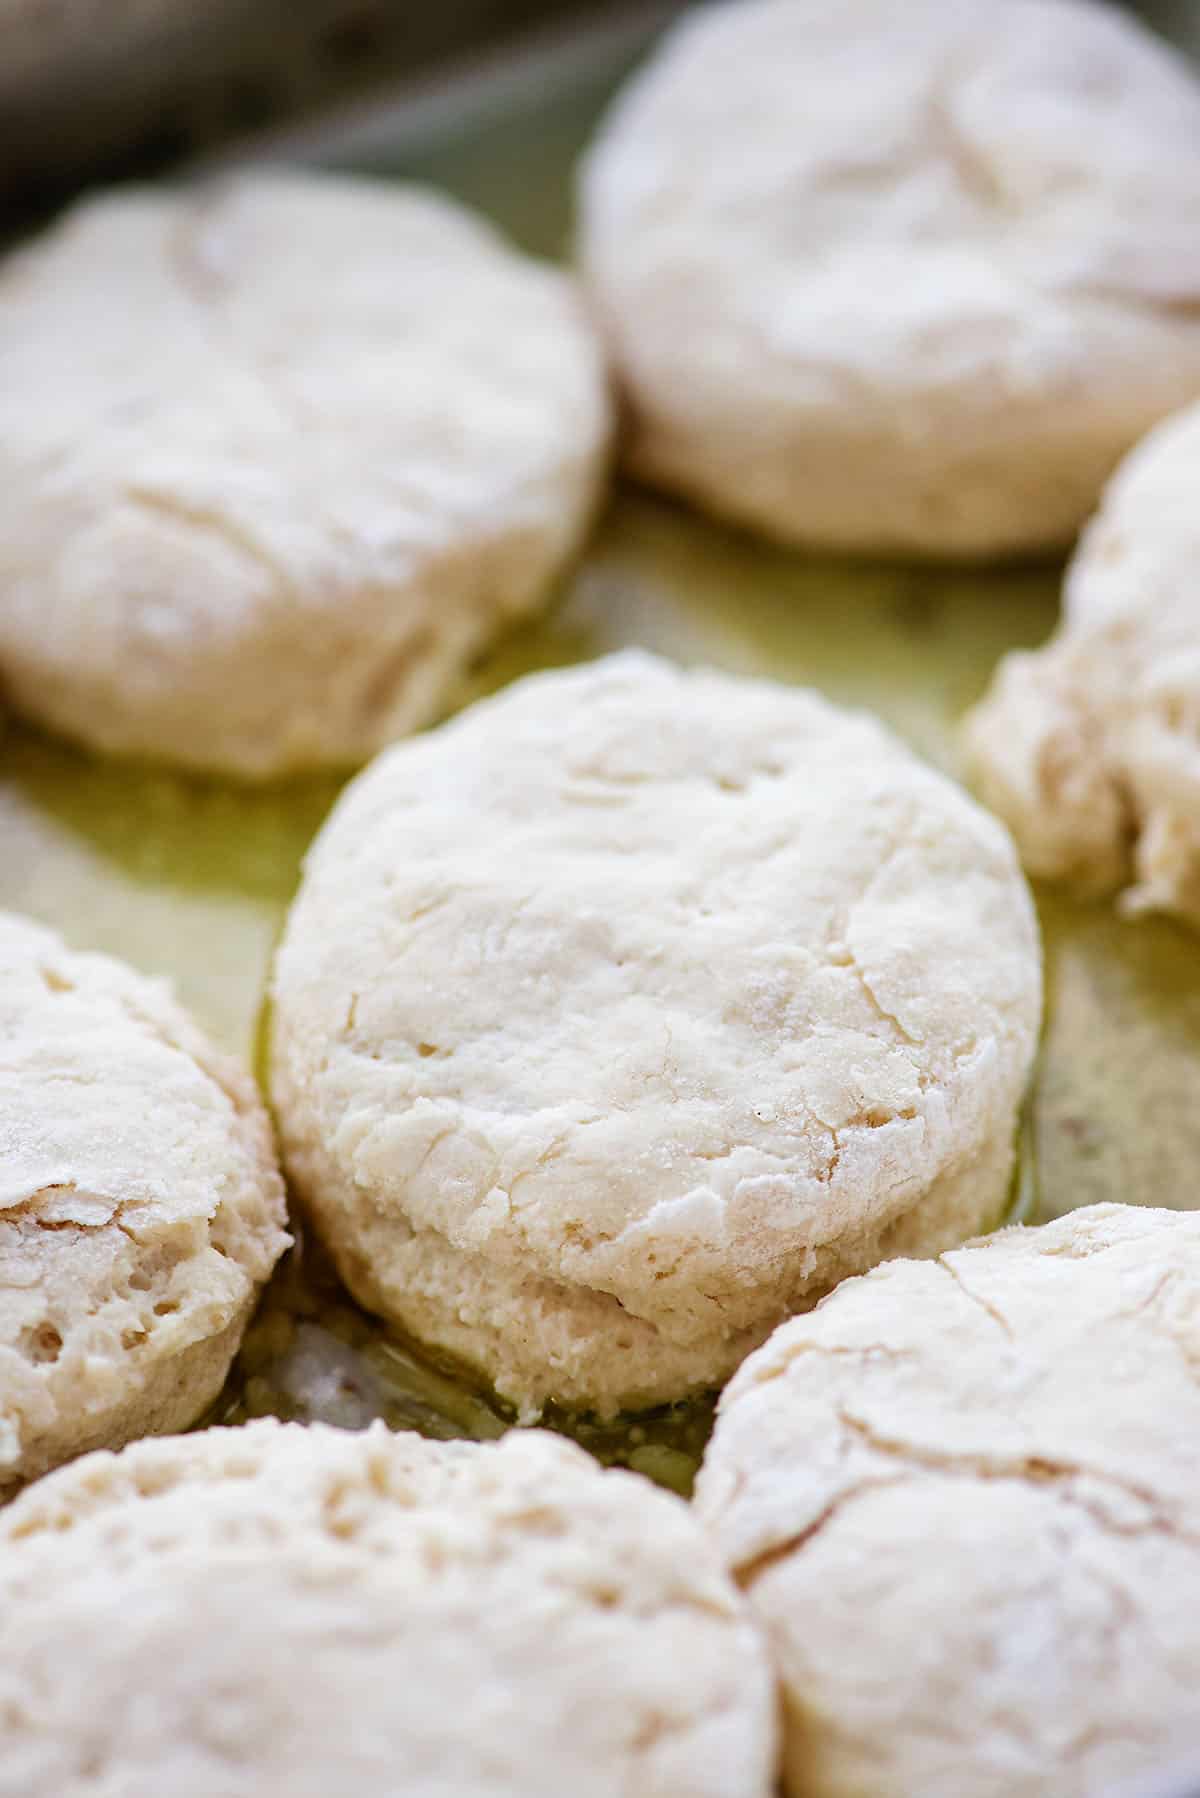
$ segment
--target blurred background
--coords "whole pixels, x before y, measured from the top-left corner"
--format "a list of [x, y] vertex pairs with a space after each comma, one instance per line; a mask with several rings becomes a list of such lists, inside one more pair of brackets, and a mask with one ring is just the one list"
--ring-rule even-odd
[[8, 225], [51, 208], [85, 184], [154, 173], [182, 159], [276, 128], [352, 108], [470, 67], [485, 72], [503, 53], [522, 47], [532, 56], [544, 55], [550, 42], [596, 26], [651, 29], [674, 8], [606, 0], [390, 0], [0, 0], [0, 217]]
[[[680, 7], [647, 0], [404, 0], [0, 0], [0, 224], [12, 228], [49, 210], [87, 183], [158, 172], [177, 161], [267, 132], [328, 117], [347, 120], [377, 102], [429, 99], [431, 83], [538, 59], [575, 43], [583, 57], [590, 43], [611, 77], [614, 37], [643, 40]], [[1145, 0], [1135, 8], [1160, 30], [1200, 52], [1200, 0]]]

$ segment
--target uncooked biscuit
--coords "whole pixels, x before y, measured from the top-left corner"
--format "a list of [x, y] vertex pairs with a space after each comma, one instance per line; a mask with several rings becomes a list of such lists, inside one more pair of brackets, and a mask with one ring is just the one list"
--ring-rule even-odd
[[550, 1400], [602, 1412], [659, 1402], [720, 1383], [782, 1317], [888, 1253], [935, 1251], [999, 1220], [1010, 1179], [1016, 1110], [1030, 1069], [1040, 1010], [1040, 961], [1034, 912], [1006, 833], [945, 778], [924, 766], [874, 722], [795, 688], [679, 669], [634, 651], [570, 671], [535, 676], [376, 761], [346, 792], [312, 848], [275, 969], [270, 1081], [289, 1173], [354, 1294], [413, 1335], [483, 1372], [529, 1418]]
[[761, 1641], [685, 1504], [630, 1474], [602, 1471], [580, 1449], [542, 1433], [511, 1433], [501, 1444], [434, 1443], [374, 1426], [363, 1435], [266, 1421], [94, 1456], [36, 1486], [0, 1519], [0, 1604], [6, 1643], [0, 1674], [0, 1798], [81, 1798], [94, 1792], [197, 1798], [555, 1798], [769, 1798], [774, 1764], [774, 1691]]
[[83, 1451], [186, 1427], [216, 1398], [259, 1290], [286, 1243], [284, 1197], [267, 1117], [249, 1076], [210, 1045], [158, 984], [103, 956], [70, 952], [55, 934], [25, 919], [0, 913], [0, 1140], [4, 1147], [0, 1211], [0, 1494]]
[[1118, 458], [1159, 418], [1200, 393], [1200, 246], [1183, 222], [1200, 217], [1200, 88], [1188, 64], [1116, 8], [1070, 0], [744, 0], [687, 17], [618, 102], [584, 168], [580, 241], [581, 264], [631, 406], [630, 458], [635, 471], [783, 540], [860, 550], [977, 556], [1064, 545], [1081, 526]]
[[928, 1262], [896, 1261], [843, 1286], [810, 1315], [783, 1326], [727, 1387], [697, 1487], [697, 1505], [766, 1630], [785, 1689], [787, 1791], [811, 1798], [1093, 1798], [1116, 1780], [1169, 1766], [1172, 1754], [1200, 1744], [1195, 1697], [1200, 1688], [1200, 1215], [1103, 1205], [1076, 1212], [1040, 1229], [1015, 1229]]
[[1011, 826], [1029, 871], [1101, 893], [1123, 887], [1126, 909], [1173, 911], [1200, 927], [1200, 572], [1200, 408], [1193, 408], [1157, 428], [1118, 471], [1067, 572], [1061, 630], [1040, 652], [1012, 654], [1002, 661], [989, 695], [968, 720], [967, 739], [981, 793]]
[[598, 496], [610, 420], [601, 359], [566, 276], [510, 251], [484, 223], [432, 191], [347, 178], [271, 171], [196, 190], [124, 190], [83, 201], [55, 229], [0, 267], [0, 677], [14, 707], [99, 749], [261, 777], [315, 765], [353, 763], [439, 713], [465, 666], [501, 628], [537, 605], [578, 542]]

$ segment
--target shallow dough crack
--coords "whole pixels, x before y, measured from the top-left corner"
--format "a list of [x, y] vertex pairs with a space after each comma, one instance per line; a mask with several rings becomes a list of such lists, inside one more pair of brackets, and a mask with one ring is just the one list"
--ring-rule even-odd
[[899, 1484], [908, 1477], [904, 1472], [860, 1480], [838, 1492], [804, 1528], [778, 1542], [760, 1550], [748, 1560], [731, 1562], [731, 1571], [740, 1589], [748, 1593], [755, 1583], [768, 1572], [800, 1553], [853, 1504], [867, 1494], [872, 1494]]
[[186, 504], [166, 491], [146, 485], [126, 485], [121, 489], [121, 499], [128, 505], [142, 510], [151, 516], [160, 515], [189, 530], [216, 535], [233, 553], [244, 557], [269, 577], [277, 598], [290, 598], [295, 593], [281, 566], [269, 553], [259, 539], [244, 527], [239, 527], [219, 509]]
[[[921, 1039], [912, 1035], [897, 1016], [882, 1005], [860, 963], [853, 953], [847, 948], [845, 959], [837, 959], [833, 965], [849, 968], [859, 981], [864, 995], [881, 1022], [891, 1025], [902, 1042], [918, 1048]], [[963, 1048], [956, 1049], [955, 1053], [960, 1059], [970, 1054], [974, 1047], [973, 1043]]]
[[1151, 1513], [1136, 1525], [1107, 1523], [1121, 1533], [1160, 1531], [1200, 1548], [1200, 1530], [1192, 1532], [1181, 1529], [1159, 1511], [1159, 1497], [1154, 1489], [1121, 1477], [1103, 1468], [1034, 1456], [1014, 1457], [977, 1452], [962, 1454], [939, 1450], [880, 1432], [865, 1419], [842, 1407], [836, 1414], [844, 1429], [880, 1457], [898, 1462], [909, 1469], [961, 1475], [986, 1480], [1013, 1480], [1064, 1488], [1064, 1496], [1070, 1503], [1077, 1503], [1099, 1521], [1104, 1514], [1077, 1493], [1073, 1483], [1083, 1481], [1109, 1488]]
[[1014, 1333], [1010, 1324], [999, 1307], [972, 1288], [948, 1258], [943, 1255], [936, 1258], [936, 1263], [951, 1279], [968, 1300], [979, 1307], [989, 1316], [1009, 1342], [1014, 1341]]
[[[956, 87], [958, 82], [976, 73], [981, 59], [976, 55], [951, 60], [949, 66], [931, 86], [927, 103], [928, 145], [944, 151], [964, 194], [986, 211], [1009, 214], [1016, 223], [1020, 215], [1011, 204], [1008, 193], [994, 161], [960, 124], [956, 116]], [[910, 171], [919, 157], [915, 145]]]
[[[240, 344], [227, 301], [228, 281], [200, 252], [204, 234], [216, 222], [222, 191], [217, 183], [206, 192], [196, 191], [168, 236], [171, 263], [184, 290], [194, 303], [212, 347], [238, 377], [252, 376], [272, 409], [290, 431], [306, 431], [320, 425], [288, 390], [285, 383], [272, 377], [270, 360], [256, 341]], [[256, 552], [268, 566], [274, 566], [259, 546]]]
[[[1017, 1481], [1055, 1489], [1063, 1503], [1086, 1513], [1101, 1531], [1121, 1536], [1161, 1533], [1200, 1552], [1200, 1531], [1181, 1530], [1169, 1516], [1158, 1513], [1154, 1491], [1092, 1468], [1034, 1458], [1011, 1459], [943, 1453], [908, 1441], [889, 1438], [846, 1410], [837, 1413], [842, 1427], [883, 1459], [899, 1463], [902, 1471], [859, 1479], [835, 1494], [815, 1518], [801, 1529], [762, 1549], [746, 1560], [730, 1563], [740, 1589], [748, 1591], [765, 1573], [808, 1547], [827, 1526], [866, 1494], [874, 1494], [929, 1472], [990, 1481]], [[1080, 1482], [1107, 1487], [1151, 1513], [1135, 1519], [1117, 1517], [1094, 1501]]]
[[[892, 842], [878, 866], [865, 872], [854, 897], [844, 906], [839, 925], [827, 941], [826, 949], [831, 965], [849, 970], [860, 983], [863, 995], [881, 1022], [889, 1026], [903, 1043], [915, 1048], [920, 1048], [920, 1038], [913, 1035], [898, 1016], [887, 1010], [881, 1002], [854, 947], [855, 919], [870, 902], [893, 869], [908, 836], [916, 824], [919, 808], [907, 802], [895, 822]], [[966, 1048], [959, 1048], [954, 1051], [957, 1058], [971, 1052], [973, 1043]], [[914, 1073], [919, 1081], [928, 1077], [914, 1062]]]

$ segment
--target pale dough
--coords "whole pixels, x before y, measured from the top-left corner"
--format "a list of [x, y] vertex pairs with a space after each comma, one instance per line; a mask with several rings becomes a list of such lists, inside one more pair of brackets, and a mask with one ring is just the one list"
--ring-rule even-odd
[[1030, 898], [1003, 828], [866, 716], [842, 712], [811, 692], [708, 672], [692, 674], [632, 651], [570, 671], [529, 677], [437, 731], [386, 752], [346, 792], [312, 847], [276, 966], [270, 1079], [288, 1169], [348, 1285], [365, 1305], [484, 1374], [529, 1418], [550, 1400], [607, 1413], [718, 1385], [782, 1317], [889, 1253], [935, 1251], [995, 1223], [1006, 1205], [1016, 1113], [1032, 1060], [1040, 1010], [1040, 948]]
[[93, 1456], [37, 1485], [0, 1518], [0, 1605], [6, 1644], [0, 1663], [0, 1798], [146, 1798], [564, 1798], [770, 1798], [775, 1757], [775, 1694], [761, 1640], [686, 1505], [632, 1474], [602, 1471], [578, 1448], [542, 1433], [512, 1433], [499, 1444], [435, 1443], [375, 1425], [364, 1434], [263, 1421]]
[[630, 404], [629, 458], [635, 471], [783, 540], [858, 550], [965, 556], [1036, 550], [1072, 539], [1117, 460], [1156, 420], [1200, 393], [1200, 116], [1200, 87], [1187, 63], [1116, 7], [1053, 0], [748, 0], [699, 9], [677, 27], [617, 103], [584, 167], [579, 260]]
[[1120, 1779], [1160, 1771], [1188, 1747], [1200, 1747], [1200, 1486], [1200, 1215], [1103, 1204], [1037, 1229], [1014, 1229], [928, 1262], [897, 1261], [844, 1285], [813, 1313], [783, 1326], [727, 1387], [697, 1487], [697, 1506], [767, 1632], [785, 1690], [787, 1792], [805, 1798], [1094, 1798]]
[[199, 188], [124, 190], [87, 199], [0, 271], [0, 680], [15, 708], [95, 747], [261, 778], [312, 765], [354, 763], [443, 710], [463, 670], [501, 628], [539, 604], [578, 543], [599, 495], [610, 423], [601, 357], [567, 277], [509, 250], [486, 224], [431, 190], [349, 178], [269, 171]]
[[266, 1113], [249, 1076], [211, 1046], [160, 985], [103, 956], [73, 953], [52, 931], [0, 912], [0, 1408], [0, 1494], [83, 1451], [186, 1427], [217, 1397], [261, 1286], [286, 1244], [284, 1196]]
[[1122, 887], [1126, 909], [1171, 911], [1200, 927], [1200, 458], [1200, 408], [1192, 408], [1158, 427], [1119, 469], [1067, 572], [1061, 629], [1042, 651], [1006, 656], [987, 697], [968, 720], [967, 742], [982, 795], [1010, 823], [1029, 871], [1101, 893]]

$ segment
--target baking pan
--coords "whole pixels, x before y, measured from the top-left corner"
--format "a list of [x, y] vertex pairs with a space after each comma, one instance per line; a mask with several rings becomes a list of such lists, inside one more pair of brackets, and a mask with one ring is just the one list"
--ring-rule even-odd
[[[936, 764], [956, 769], [956, 723], [1006, 649], [1040, 643], [1055, 624], [1060, 569], [1053, 564], [985, 571], [942, 570], [807, 557], [772, 549], [641, 490], [619, 491], [585, 555], [545, 620], [508, 640], [458, 695], [464, 701], [527, 671], [639, 643], [679, 659], [812, 684], [840, 702], [870, 706]], [[259, 790], [99, 759], [13, 724], [0, 751], [0, 903], [50, 921], [79, 946], [104, 949], [173, 979], [183, 1000], [221, 1042], [251, 1058], [267, 967], [305, 847], [338, 789], [328, 776]], [[1047, 890], [1038, 896], [1047, 949], [1048, 1025], [1026, 1124], [1026, 1208], [1041, 1218], [1093, 1201], [1200, 1204], [1200, 964], [1194, 936], [1166, 919], [1129, 921]], [[321, 128], [266, 139], [221, 161], [286, 159], [435, 182], [483, 209], [528, 248], [555, 255], [568, 241], [572, 168], [606, 99], [670, 9], [641, 10], [586, 32], [539, 37], [525, 53], [475, 62], [451, 80], [411, 87], [403, 98], [344, 114]], [[347, 1401], [356, 1419], [372, 1406], [395, 1422], [476, 1434], [501, 1425], [487, 1401], [462, 1393], [395, 1347], [332, 1284], [312, 1247], [279, 1274], [221, 1412], [275, 1408], [306, 1416], [343, 1416], [334, 1381], [306, 1381], [323, 1333], [331, 1325], [339, 1370], [362, 1385]], [[628, 1452], [676, 1435], [679, 1419], [635, 1425]], [[304, 1379], [297, 1375], [291, 1319], [302, 1318]], [[671, 1476], [686, 1484], [687, 1466], [666, 1461]], [[687, 1451], [698, 1446], [688, 1419]]]
[[[983, 571], [939, 570], [827, 559], [774, 550], [640, 490], [618, 491], [587, 552], [544, 621], [512, 638], [463, 687], [462, 702], [527, 671], [638, 643], [682, 660], [814, 685], [839, 702], [871, 707], [934, 763], [956, 770], [956, 724], [1005, 650], [1040, 643], [1054, 627], [1061, 568], [1052, 564]], [[265, 976], [305, 846], [337, 791], [328, 777], [257, 790], [96, 759], [14, 724], [0, 747], [0, 905], [27, 911], [61, 929], [76, 946], [107, 950], [174, 981], [182, 998], [218, 1039], [247, 1058], [255, 1057]], [[1200, 957], [1195, 936], [1165, 919], [1129, 920], [1046, 890], [1037, 894], [1047, 950], [1048, 1025], [1024, 1127], [1020, 1203], [1037, 1219], [1102, 1200], [1187, 1206], [1200, 1204]], [[485, 211], [529, 249], [560, 254], [568, 242], [572, 167], [606, 100], [671, 9], [636, 8], [578, 32], [542, 34], [518, 52], [473, 61], [450, 78], [413, 85], [375, 104], [226, 153], [221, 161], [290, 160], [435, 182]], [[509, 1421], [494, 1402], [391, 1338], [344, 1295], [315, 1246], [304, 1241], [278, 1272], [214, 1416], [230, 1420], [266, 1412], [358, 1425], [374, 1415], [436, 1435], [497, 1435]], [[709, 1421], [701, 1403], [604, 1426], [557, 1418], [599, 1453], [687, 1490]], [[1200, 1785], [1169, 1780], [1144, 1798], [1189, 1798]]]

